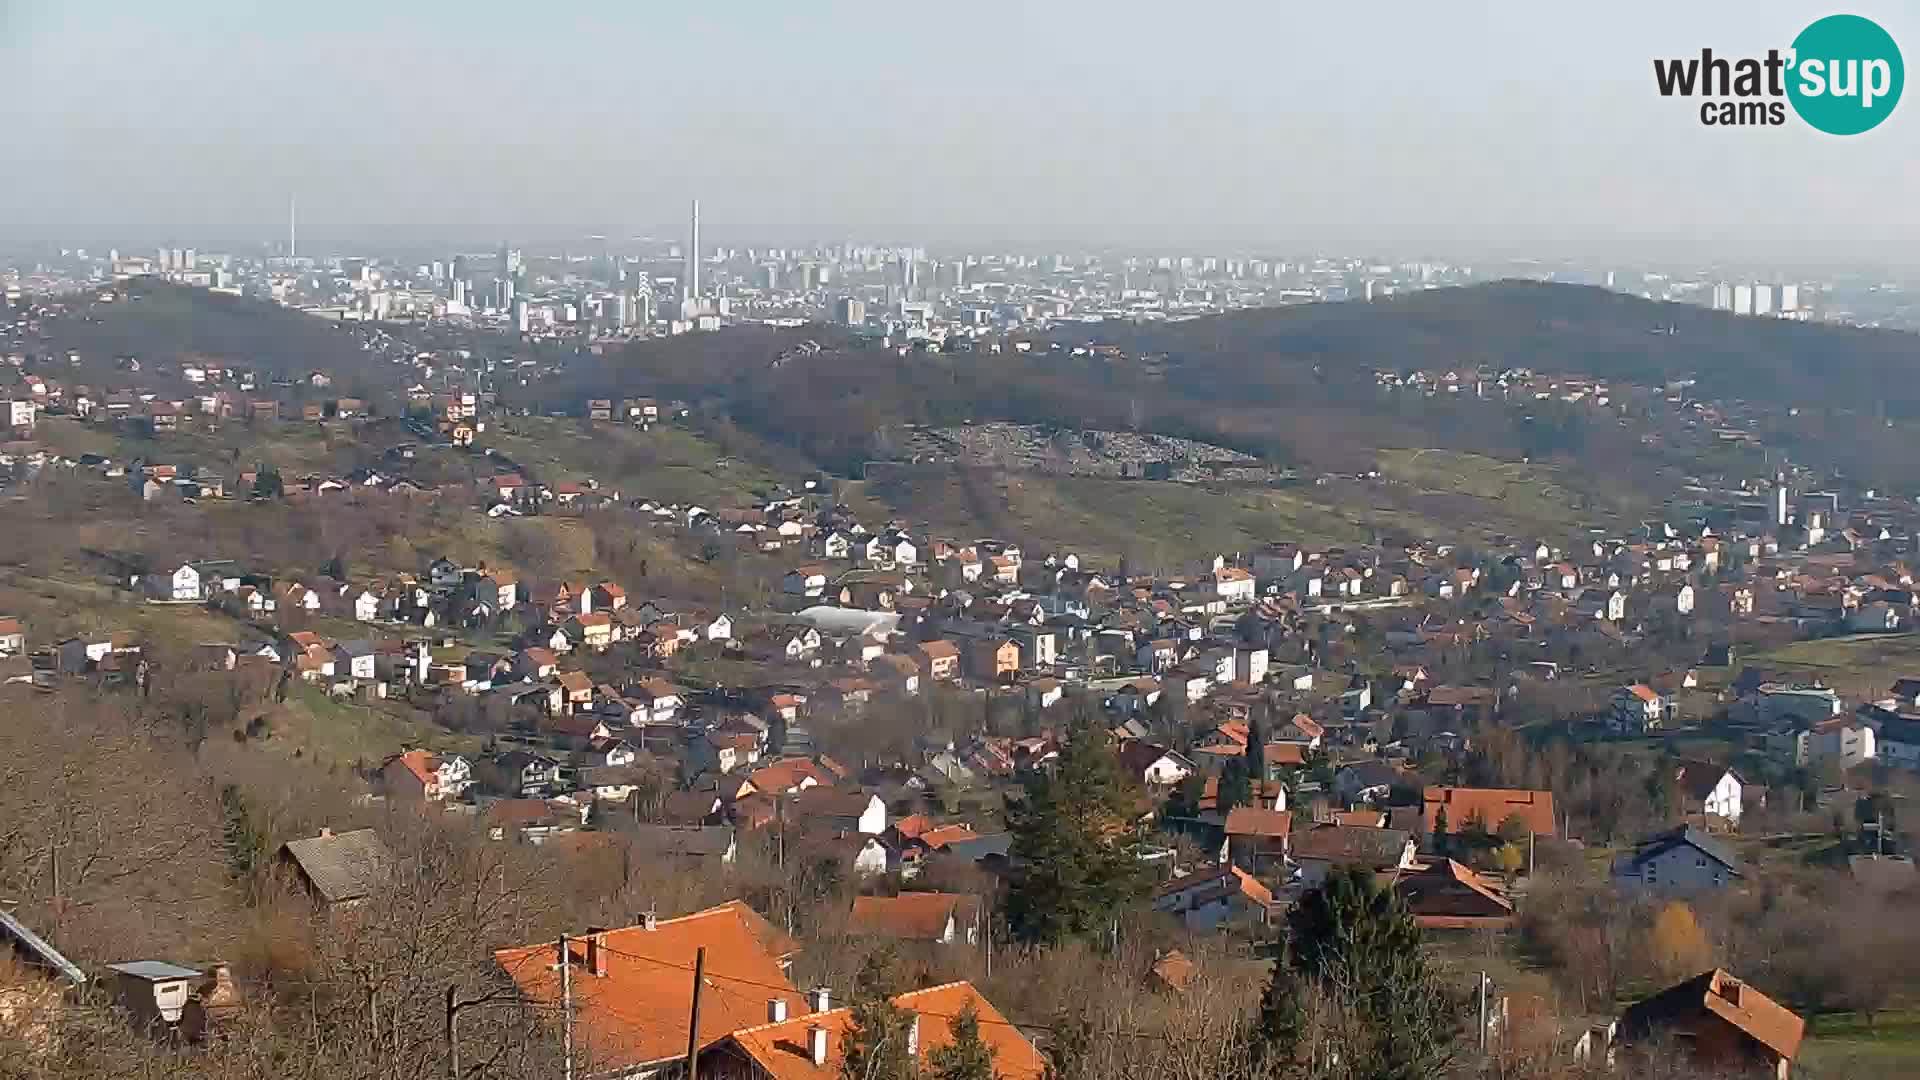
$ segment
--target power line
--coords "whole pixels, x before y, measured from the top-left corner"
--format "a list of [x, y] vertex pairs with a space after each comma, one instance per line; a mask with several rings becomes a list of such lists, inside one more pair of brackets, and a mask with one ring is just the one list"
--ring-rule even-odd
[[[745, 986], [773, 991], [786, 995], [805, 997], [805, 993], [792, 987], [766, 983], [740, 976], [727, 975], [708, 970], [703, 973], [705, 981], [724, 980]], [[649, 963], [679, 971], [692, 973], [694, 968], [667, 960], [628, 952], [603, 944], [601, 948], [614, 955]], [[984, 1017], [977, 1017], [979, 1023], [986, 1025], [990, 1024], [1057, 1034], [1063, 1029], [1055, 1024], [1008, 1020], [994, 1020]], [[1107, 1036], [1164, 1040], [1170, 1038], [1169, 1034], [1138, 1031], [1100, 1032], [1100, 1035]], [[960, 1015], [918, 1010], [914, 1010], [916, 1014], [936, 1019], [955, 1020]], [[840, 989], [826, 987], [837, 999], [844, 992]], [[847, 993], [845, 1000], [854, 1000], [854, 995]], [[725, 993], [724, 989], [716, 985], [714, 990]]]

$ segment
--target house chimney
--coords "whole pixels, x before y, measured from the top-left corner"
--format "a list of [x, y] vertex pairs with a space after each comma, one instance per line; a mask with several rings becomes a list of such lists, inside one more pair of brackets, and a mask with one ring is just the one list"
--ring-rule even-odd
[[828, 1042], [828, 1035], [827, 1030], [819, 1026], [811, 1026], [808, 1030], [808, 1042], [812, 1063], [817, 1067], [823, 1067], [827, 1064]]
[[648, 931], [653, 931], [657, 930], [657, 914], [654, 910], [649, 910], [643, 914], [643, 921], [644, 929]]
[[829, 988], [822, 986], [812, 990], [810, 995], [813, 1013], [823, 1013], [829, 1011], [831, 1007], [831, 997]]
[[334, 835], [330, 827], [322, 826], [319, 831], [319, 838], [330, 838]]
[[605, 930], [592, 929], [586, 937], [586, 965], [590, 975], [604, 978], [608, 972], [608, 952], [605, 942]]
[[788, 1003], [783, 997], [776, 997], [768, 999], [768, 1023], [780, 1023], [788, 1020]]

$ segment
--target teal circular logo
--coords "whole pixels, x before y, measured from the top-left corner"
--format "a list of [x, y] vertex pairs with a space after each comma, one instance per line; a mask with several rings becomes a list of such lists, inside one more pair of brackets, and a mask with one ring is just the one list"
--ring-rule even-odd
[[1831, 15], [1810, 24], [1793, 42], [1792, 70], [1787, 89], [1792, 106], [1803, 120], [1823, 133], [1852, 136], [1870, 130], [1887, 118], [1900, 98], [1905, 78], [1900, 50], [1890, 35], [1875, 22], [1857, 15]]

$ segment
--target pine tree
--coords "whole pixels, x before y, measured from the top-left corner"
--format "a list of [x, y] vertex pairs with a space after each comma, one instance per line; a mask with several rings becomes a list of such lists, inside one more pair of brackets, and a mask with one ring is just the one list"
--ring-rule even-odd
[[[1363, 870], [1337, 871], [1319, 888], [1304, 895], [1287, 916], [1287, 943], [1264, 995], [1251, 1051], [1284, 1072], [1337, 1046], [1346, 1074], [1384, 1080], [1419, 1080], [1444, 1073], [1453, 1057], [1465, 1002], [1431, 971], [1420, 947], [1420, 933], [1402, 902]], [[1319, 1030], [1308, 1021], [1307, 1001], [1315, 1003], [1325, 1021]]]
[[1249, 715], [1247, 745], [1245, 757], [1246, 767], [1249, 775], [1257, 783], [1267, 780], [1264, 752], [1266, 738], [1262, 716], [1263, 709], [1256, 709]]
[[1242, 759], [1235, 759], [1227, 762], [1217, 785], [1217, 808], [1219, 813], [1224, 816], [1237, 806], [1249, 805], [1252, 801], [1252, 783]]
[[1004, 906], [1013, 936], [1025, 943], [1055, 943], [1065, 938], [1096, 933], [1108, 926], [1115, 908], [1139, 896], [1147, 883], [1137, 856], [1139, 842], [1132, 826], [1133, 798], [1121, 779], [1116, 760], [1099, 729], [1082, 722], [1070, 735], [1051, 774], [1037, 773], [1028, 780], [1025, 798], [1008, 811], [1014, 871]]
[[918, 1063], [911, 1051], [913, 1016], [883, 997], [868, 997], [855, 1002], [851, 1007], [849, 1024], [844, 1034], [841, 1073], [845, 1080], [913, 1080], [918, 1074]]
[[996, 1080], [993, 1047], [982, 1038], [977, 1010], [971, 1002], [951, 1021], [952, 1043], [935, 1049], [929, 1056], [931, 1068], [928, 1080]]
[[1434, 851], [1439, 854], [1444, 855], [1448, 853], [1451, 842], [1449, 817], [1444, 804], [1436, 811], [1435, 820], [1431, 841]]

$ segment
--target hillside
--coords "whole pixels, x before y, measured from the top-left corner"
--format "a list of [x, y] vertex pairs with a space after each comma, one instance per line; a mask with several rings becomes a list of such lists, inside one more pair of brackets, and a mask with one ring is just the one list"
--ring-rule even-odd
[[337, 380], [370, 374], [381, 361], [369, 346], [367, 332], [356, 325], [327, 322], [264, 300], [222, 294], [146, 278], [133, 278], [116, 287], [112, 301], [74, 299], [67, 312], [49, 319], [41, 326], [41, 346], [50, 352], [79, 351], [87, 374], [108, 369], [121, 357], [137, 357], [149, 378], [156, 365], [172, 365], [194, 357], [251, 368], [268, 377], [299, 377], [314, 369], [329, 371]]
[[[1847, 466], [1886, 460], [1886, 446], [1849, 416], [1920, 417], [1920, 390], [1900, 377], [1920, 359], [1920, 338], [1902, 333], [1735, 317], [1691, 306], [1655, 303], [1595, 288], [1513, 281], [1361, 302], [1266, 309], [1178, 322], [1065, 327], [1033, 343], [1032, 351], [923, 352], [883, 349], [822, 327], [784, 333], [757, 328], [639, 343], [610, 356], [582, 358], [526, 391], [526, 402], [540, 408], [578, 408], [587, 397], [650, 394], [688, 401], [836, 472], [857, 476], [865, 460], [898, 458], [906, 426], [998, 421], [1060, 427], [1149, 431], [1225, 445], [1279, 464], [1342, 472], [1372, 469], [1381, 450], [1439, 448], [1509, 460], [1530, 457], [1601, 458], [1651, 467], [1674, 463], [1616, 424], [1551, 401], [1525, 413], [1496, 402], [1390, 394], [1375, 384], [1376, 370], [1444, 370], [1476, 366], [1576, 373], [1656, 387], [1684, 378], [1698, 379], [1695, 396], [1802, 409], [1807, 414], [1779, 433], [1782, 446], [1809, 446]], [[1081, 347], [1117, 345], [1118, 355]]]
[[1473, 366], [1581, 373], [1651, 385], [1697, 377], [1700, 396], [1873, 412], [1882, 403], [1892, 417], [1920, 417], [1920, 388], [1904, 378], [1920, 360], [1920, 338], [1909, 333], [1742, 317], [1685, 304], [1654, 302], [1595, 287], [1524, 281], [1501, 281], [1482, 286], [1410, 293], [1371, 302], [1303, 305], [1173, 323], [1101, 325], [1094, 334], [1060, 332], [1055, 340], [1075, 341], [1090, 336], [1136, 353], [1165, 353], [1182, 374], [1170, 379], [1186, 393], [1240, 397], [1282, 387], [1288, 374], [1318, 365], [1330, 382], [1368, 375], [1376, 368], [1406, 371]]

